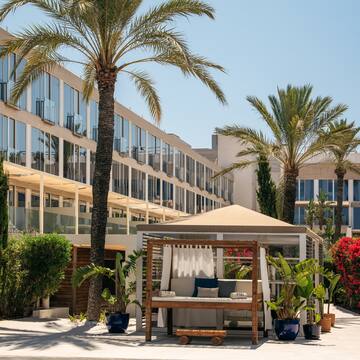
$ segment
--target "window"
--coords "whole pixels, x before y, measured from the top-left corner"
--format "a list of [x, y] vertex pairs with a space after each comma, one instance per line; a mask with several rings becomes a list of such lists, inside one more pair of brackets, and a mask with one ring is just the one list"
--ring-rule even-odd
[[86, 127], [87, 109], [87, 105], [83, 98], [82, 93], [66, 84], [64, 84], [64, 126], [69, 129], [76, 134], [86, 136]]
[[160, 179], [156, 177], [148, 175], [148, 201], [156, 204], [160, 205], [161, 201], [160, 196]]
[[205, 198], [202, 196], [197, 194], [196, 197], [196, 212], [197, 214], [205, 212]]
[[196, 185], [195, 184], [195, 160], [188, 156], [186, 156], [186, 181], [192, 186]]
[[0, 115], [0, 156], [2, 156], [2, 158], [7, 159], [8, 151], [8, 141], [9, 137], [8, 128], [8, 118], [2, 115]]
[[296, 206], [295, 208], [295, 212], [294, 223], [298, 225], [304, 225], [305, 223], [305, 207], [303, 206]]
[[65, 178], [66, 178], [84, 183], [86, 183], [86, 163], [87, 159], [86, 154], [86, 149], [79, 146], [66, 141], [64, 141], [64, 151], [63, 155], [64, 163], [64, 168], [63, 173]]
[[218, 176], [213, 180], [214, 192], [218, 197], [220, 197], [221, 192], [220, 181], [220, 176]]
[[90, 100], [90, 139], [97, 141], [98, 137], [98, 104], [97, 102], [92, 100], [91, 102]]
[[[8, 103], [11, 99], [11, 93], [13, 89], [14, 85], [18, 78], [21, 74], [25, 66], [26, 62], [24, 59], [21, 59], [19, 63], [15, 72], [14, 71], [16, 63], [18, 60], [16, 54], [12, 53], [12, 54], [4, 57], [0, 59], [0, 100]], [[26, 100], [27, 92], [28, 91], [24, 90], [20, 97], [18, 101], [15, 105], [24, 110], [26, 110]]]
[[360, 207], [354, 207], [353, 210], [353, 228], [358, 230], [359, 228], [360, 230]]
[[213, 208], [213, 200], [212, 200], [208, 198], [206, 198], [206, 210], [207, 212], [212, 210]]
[[329, 202], [330, 201], [334, 200], [334, 187], [333, 180], [319, 180], [319, 193], [323, 192], [326, 196], [326, 198]]
[[178, 180], [183, 181], [185, 180], [185, 157], [184, 153], [176, 149], [175, 150], [175, 176], [176, 176]]
[[129, 194], [129, 168], [127, 165], [114, 161], [113, 160], [112, 171], [112, 188], [113, 192], [114, 192], [128, 196]]
[[176, 186], [175, 203], [175, 209], [183, 212], [184, 210], [185, 212], [184, 203], [184, 189], [181, 187]]
[[174, 166], [173, 151], [173, 147], [170, 145], [164, 142], [163, 143], [163, 156], [162, 161], [163, 159], [163, 165], [162, 170], [169, 176], [173, 176]]
[[119, 115], [115, 114], [114, 119], [114, 150], [118, 152], [120, 154], [124, 156], [128, 156], [129, 152], [129, 123], [127, 119], [125, 119]]
[[228, 179], [228, 198], [227, 200], [231, 203], [233, 203], [233, 196], [234, 186], [234, 182], [232, 180]]
[[203, 164], [198, 162], [196, 162], [196, 185], [199, 189], [203, 190], [204, 188], [204, 170], [205, 168]]
[[160, 157], [161, 146], [161, 142], [159, 138], [149, 133], [148, 134], [148, 163], [154, 170], [159, 171], [161, 170]]
[[58, 175], [59, 173], [59, 139], [54, 136], [35, 128], [32, 128], [31, 144], [32, 148], [31, 157], [32, 155], [31, 163], [31, 167], [37, 170], [44, 171], [51, 174]]
[[146, 178], [146, 174], [143, 172], [136, 169], [132, 168], [132, 175], [131, 179], [132, 183], [131, 190], [131, 196], [136, 199], [145, 200], [145, 194]]
[[54, 124], [59, 124], [59, 112], [60, 90], [59, 79], [47, 73], [43, 73], [36, 79], [32, 83], [32, 112], [40, 117], [44, 120]]
[[297, 200], [300, 201], [306, 201], [313, 200], [314, 198], [314, 180], [298, 180], [297, 185]]
[[224, 200], [228, 200], [228, 179], [225, 177], [221, 177], [221, 196]]
[[195, 212], [195, 193], [191, 191], [186, 190], [186, 212], [190, 214], [194, 214]]
[[[353, 200], [356, 201], [360, 201], [360, 180], [354, 180], [353, 183], [353, 198], [354, 196]], [[1, 124], [0, 126], [0, 131], [1, 129]], [[360, 222], [360, 219], [359, 220]]]
[[136, 160], [140, 163], [146, 164], [146, 131], [134, 124], [132, 124], [132, 158]]
[[96, 153], [91, 151], [90, 154], [90, 184], [93, 185], [94, 175], [95, 165]]
[[162, 205], [169, 208], [173, 208], [173, 184], [170, 183], [166, 181], [163, 181], [162, 184], [163, 190], [163, 194]]
[[9, 118], [8, 121], [9, 137], [8, 144], [8, 157], [9, 161], [26, 167], [26, 125], [19, 121]]
[[212, 193], [213, 193], [213, 179], [212, 181], [213, 174], [213, 170], [207, 167], [206, 166], [205, 175], [205, 188], [207, 192]]

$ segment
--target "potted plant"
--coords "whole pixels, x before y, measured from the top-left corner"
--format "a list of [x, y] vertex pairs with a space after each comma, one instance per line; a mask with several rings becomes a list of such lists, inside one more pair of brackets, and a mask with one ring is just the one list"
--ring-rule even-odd
[[330, 305], [333, 301], [334, 296], [336, 292], [337, 285], [339, 281], [341, 276], [338, 274], [336, 274], [332, 271], [324, 271], [324, 276], [327, 281], [324, 282], [325, 288], [327, 289], [328, 293], [328, 295], [327, 314], [324, 314], [325, 317], [330, 317], [331, 319], [331, 326], [335, 326], [335, 315], [334, 313], [330, 313]]
[[104, 276], [114, 281], [115, 285], [115, 294], [112, 294], [108, 288], [105, 288], [102, 293], [102, 298], [108, 303], [108, 310], [106, 313], [106, 323], [110, 333], [122, 333], [127, 330], [129, 322], [129, 313], [126, 312], [128, 305], [133, 304], [140, 305], [133, 297], [136, 283], [128, 278], [135, 272], [137, 259], [143, 255], [142, 251], [134, 251], [133, 254], [129, 255], [128, 260], [124, 261], [121, 253], [117, 253], [115, 262], [116, 264], [115, 269], [99, 266], [92, 264], [77, 269], [74, 274], [72, 279], [74, 287], [79, 286], [86, 280], [95, 276]]
[[314, 304], [315, 293], [318, 291], [317, 286], [315, 289], [314, 285], [313, 276], [307, 276], [307, 283], [302, 286], [298, 286], [297, 290], [297, 294], [306, 300], [306, 305], [304, 308], [304, 310], [308, 311], [308, 323], [303, 325], [303, 330], [305, 339], [310, 340], [316, 340], [320, 339], [321, 327], [319, 323], [321, 319], [321, 314], [317, 313]]
[[279, 297], [273, 301], [266, 301], [267, 305], [276, 315], [274, 322], [274, 326], [275, 332], [279, 340], [295, 340], [299, 332], [300, 326], [300, 321], [299, 319], [300, 311], [304, 309], [306, 305], [306, 300], [300, 296], [299, 289], [306, 287], [308, 283], [310, 274], [313, 274], [317, 266], [316, 260], [312, 259], [306, 259], [293, 266], [288, 263], [280, 253], [276, 259], [270, 256], [267, 257], [268, 263], [276, 269], [283, 283]]
[[319, 323], [321, 326], [321, 331], [324, 332], [330, 332], [331, 330], [331, 318], [324, 315], [324, 302], [326, 294], [326, 290], [322, 284], [318, 285], [314, 290], [314, 294], [316, 298], [319, 302], [321, 319]]

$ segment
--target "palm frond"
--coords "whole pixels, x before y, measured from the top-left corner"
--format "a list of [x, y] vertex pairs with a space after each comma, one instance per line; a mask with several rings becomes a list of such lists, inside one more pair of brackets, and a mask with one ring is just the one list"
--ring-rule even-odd
[[78, 268], [73, 274], [72, 279], [72, 283], [73, 287], [78, 287], [82, 285], [84, 281], [85, 281], [93, 277], [105, 276], [109, 278], [113, 278], [114, 276], [114, 270], [105, 267], [99, 266], [93, 264], [89, 264], [89, 265], [82, 267]]

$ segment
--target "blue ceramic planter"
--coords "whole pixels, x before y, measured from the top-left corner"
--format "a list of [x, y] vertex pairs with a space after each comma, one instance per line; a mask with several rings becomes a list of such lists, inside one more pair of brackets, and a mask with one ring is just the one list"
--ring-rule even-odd
[[294, 319], [284, 320], [275, 319], [274, 324], [275, 332], [279, 340], [286, 340], [286, 341], [290, 340], [295, 340], [299, 332], [300, 326], [300, 322], [298, 319]]
[[127, 313], [124, 314], [120, 313], [110, 313], [106, 314], [106, 324], [109, 332], [112, 333], [123, 333], [127, 330], [129, 322], [129, 314]]

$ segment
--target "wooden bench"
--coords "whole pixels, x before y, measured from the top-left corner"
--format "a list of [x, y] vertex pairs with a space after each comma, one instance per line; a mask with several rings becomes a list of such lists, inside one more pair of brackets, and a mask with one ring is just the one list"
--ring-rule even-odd
[[186, 345], [190, 343], [192, 339], [192, 337], [210, 337], [213, 345], [218, 346], [223, 344], [224, 338], [227, 334], [228, 333], [224, 330], [211, 330], [197, 329], [199, 330], [191, 329], [177, 329], [176, 331], [176, 335], [180, 337], [178, 342], [182, 345]]

